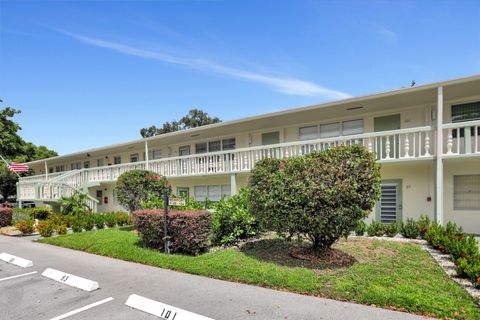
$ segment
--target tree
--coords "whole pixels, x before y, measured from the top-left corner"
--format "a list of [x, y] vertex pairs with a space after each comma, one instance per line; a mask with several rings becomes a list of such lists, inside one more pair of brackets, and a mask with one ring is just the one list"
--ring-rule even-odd
[[11, 120], [15, 115], [21, 113], [21, 111], [10, 107], [6, 107], [0, 111], [0, 154], [4, 157], [11, 158], [23, 153], [22, 147], [24, 143], [23, 139], [16, 132], [22, 129], [19, 124]]
[[[21, 129], [19, 124], [11, 119], [22, 111], [9, 107], [3, 109], [0, 109], [0, 154], [9, 161], [26, 162], [52, 157], [57, 155], [56, 151], [51, 150], [44, 146], [37, 146], [30, 142], [25, 142], [18, 133]], [[16, 191], [16, 183], [19, 179], [15, 174], [10, 172], [4, 162], [0, 161], [0, 194], [4, 201], [9, 197], [15, 195]], [[27, 175], [32, 173], [23, 173], [20, 175]]]
[[303, 238], [310, 240], [312, 252], [317, 255], [323, 253], [342, 236], [348, 236], [350, 232], [354, 230], [358, 222], [368, 216], [379, 197], [380, 191], [380, 166], [375, 162], [373, 154], [369, 152], [362, 146], [342, 146], [312, 153], [308, 155], [290, 158], [282, 160], [269, 158], [259, 161], [252, 172], [249, 182], [249, 199], [251, 214], [266, 228], [285, 235], [290, 239], [293, 235]]
[[166, 179], [166, 178], [154, 172], [145, 170], [131, 170], [122, 174], [118, 177], [115, 189], [116, 196], [119, 203], [131, 212], [132, 212], [141, 208], [141, 203], [149, 200], [151, 196], [153, 196], [161, 199], [164, 191], [171, 193], [171, 188]]
[[198, 127], [210, 124], [222, 122], [218, 117], [211, 117], [205, 112], [201, 110], [197, 109], [191, 109], [187, 114], [178, 121], [174, 120], [171, 122], [165, 122], [162, 126], [162, 128], [158, 128], [154, 125], [140, 130], [140, 133], [143, 138], [151, 137], [157, 135]]

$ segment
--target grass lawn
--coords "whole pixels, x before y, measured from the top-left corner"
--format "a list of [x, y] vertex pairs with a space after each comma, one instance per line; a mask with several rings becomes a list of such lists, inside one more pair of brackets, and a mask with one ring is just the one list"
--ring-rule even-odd
[[41, 242], [125, 260], [219, 279], [223, 279], [329, 298], [346, 300], [443, 318], [472, 319], [480, 319], [480, 310], [467, 293], [447, 277], [430, 256], [417, 245], [359, 238], [340, 241], [334, 246], [339, 258], [345, 260], [346, 266], [327, 265], [323, 262], [312, 262], [291, 258], [289, 254], [289, 245], [280, 239], [263, 240], [249, 244], [241, 249], [236, 248], [222, 249], [195, 257], [176, 255], [165, 255], [149, 249], [142, 248], [138, 236], [133, 232], [126, 229], [109, 229], [67, 235], [39, 240]]

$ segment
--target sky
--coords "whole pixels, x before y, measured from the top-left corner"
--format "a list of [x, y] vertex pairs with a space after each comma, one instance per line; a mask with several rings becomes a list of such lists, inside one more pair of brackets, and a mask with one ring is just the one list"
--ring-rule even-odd
[[12, 106], [23, 112], [15, 118], [22, 127], [21, 135], [25, 140], [51, 148], [63, 154], [141, 138], [139, 129], [180, 118], [192, 108], [199, 108], [225, 121], [265, 113], [406, 87], [414, 80], [419, 84], [472, 75], [480, 73], [480, 1], [381, 1], [217, 0], [115, 1], [0, 1], [0, 98], [4, 101], [0, 107]]

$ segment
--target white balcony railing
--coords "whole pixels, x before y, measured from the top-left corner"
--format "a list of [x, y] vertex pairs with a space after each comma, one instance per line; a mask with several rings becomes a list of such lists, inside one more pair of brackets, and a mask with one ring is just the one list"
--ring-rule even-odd
[[54, 200], [97, 183], [115, 181], [124, 172], [135, 169], [147, 169], [170, 178], [171, 177], [209, 175], [228, 173], [250, 172], [259, 160], [266, 158], [286, 158], [310, 153], [317, 150], [322, 150], [337, 146], [359, 144], [364, 145], [367, 149], [375, 154], [377, 161], [386, 162], [400, 161], [408, 159], [431, 159], [435, 154], [432, 141], [434, 136], [431, 127], [426, 127], [369, 133], [364, 134], [294, 142], [238, 149], [234, 150], [152, 160], [148, 162], [139, 162], [75, 170], [48, 175], [48, 181], [45, 175], [21, 178], [19, 182], [18, 199], [45, 199]]
[[[29, 181], [23, 181], [18, 184], [17, 193], [17, 198], [22, 201], [25, 200], [46, 201], [55, 202], [59, 201], [63, 197], [67, 197], [71, 196], [77, 192], [79, 192], [79, 190], [63, 182], [45, 181], [41, 182], [37, 181], [33, 182]], [[95, 212], [96, 212], [98, 200], [88, 195], [87, 201], [87, 205]]]
[[443, 154], [447, 157], [451, 156], [480, 155], [480, 120], [478, 121], [472, 121], [447, 124], [443, 126], [444, 146]]

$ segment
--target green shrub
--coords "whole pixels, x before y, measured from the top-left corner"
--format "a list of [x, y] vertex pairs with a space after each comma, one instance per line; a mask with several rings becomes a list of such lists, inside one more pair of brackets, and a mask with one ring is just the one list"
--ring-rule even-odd
[[429, 227], [425, 233], [425, 239], [435, 248], [450, 255], [456, 265], [456, 269], [459, 276], [469, 279], [475, 286], [480, 287], [480, 251], [476, 240], [473, 235], [468, 236], [463, 232], [462, 228], [451, 222], [447, 222], [446, 228], [440, 225], [434, 224]]
[[[203, 210], [211, 209], [215, 207], [215, 203], [208, 200], [204, 203], [197, 201], [193, 198], [185, 199], [185, 206], [177, 206], [169, 205], [170, 210], [180, 211]], [[148, 194], [147, 199], [140, 202], [140, 209], [157, 209], [164, 208], [164, 202], [162, 196], [156, 196], [152, 194]], [[172, 199], [177, 197], [171, 196]]]
[[237, 243], [238, 241], [258, 234], [259, 230], [257, 220], [250, 214], [248, 206], [248, 194], [246, 189], [242, 188], [239, 193], [231, 197], [223, 199], [216, 204], [212, 219], [212, 242], [216, 245], [225, 245]]
[[116, 221], [117, 223], [116, 217], [114, 213], [107, 213], [103, 215], [105, 223], [108, 228], [112, 228], [116, 226]]
[[132, 212], [141, 208], [140, 205], [142, 201], [148, 201], [150, 195], [161, 198], [164, 191], [171, 192], [171, 188], [167, 182], [166, 178], [152, 171], [138, 170], [130, 170], [119, 176], [115, 189], [117, 198], [120, 204], [127, 208]]
[[43, 220], [47, 220], [53, 212], [51, 208], [47, 207], [36, 207], [32, 208], [28, 208], [24, 209], [27, 214], [33, 219]]
[[379, 197], [380, 185], [380, 172], [379, 165], [375, 162], [373, 154], [369, 152], [362, 146], [340, 146], [302, 156], [293, 157], [281, 160], [268, 158], [259, 161], [253, 170], [249, 180], [249, 200], [251, 213], [264, 228], [289, 236], [296, 235], [307, 238], [311, 242], [313, 251], [318, 254], [329, 247], [340, 238], [349, 235], [355, 228], [358, 222], [368, 216]]
[[389, 224], [385, 224], [384, 227], [385, 235], [389, 237], [394, 237], [398, 234], [399, 230], [399, 227], [397, 223], [395, 222], [393, 222]]
[[384, 225], [381, 222], [377, 221], [374, 220], [366, 229], [367, 233], [370, 236], [382, 237], [385, 233]]
[[61, 224], [59, 225], [55, 225], [55, 229], [59, 235], [62, 235], [67, 233], [67, 226], [65, 224]]
[[[212, 214], [208, 211], [170, 211], [168, 218], [168, 235], [170, 239], [170, 249], [172, 253], [181, 253], [195, 255], [205, 251], [208, 248], [212, 222]], [[137, 210], [133, 214], [134, 227], [139, 233], [144, 245], [148, 247], [163, 251], [164, 245], [164, 234], [163, 230], [164, 220], [162, 209], [154, 209], [152, 210]]]
[[457, 262], [457, 271], [460, 276], [469, 279], [476, 287], [480, 288], [480, 258], [478, 257], [474, 259], [472, 259], [460, 258]]
[[451, 256], [455, 260], [462, 258], [466, 258], [468, 259], [473, 258], [479, 256], [479, 250], [477, 242], [474, 236], [468, 236], [464, 234], [458, 234], [456, 235], [448, 235], [448, 240], [445, 244], [445, 252]]
[[21, 208], [13, 208], [12, 216], [12, 220], [11, 224], [14, 225], [15, 225], [21, 220], [29, 219], [30, 218], [28, 214], [24, 211], [27, 209]]
[[367, 226], [364, 220], [360, 220], [357, 224], [354, 231], [357, 236], [363, 236], [367, 228]]
[[100, 214], [96, 214], [95, 216], [94, 214], [95, 220], [95, 225], [97, 229], [104, 229], [105, 225], [105, 220], [104, 215]]
[[122, 226], [126, 225], [131, 224], [131, 221], [130, 216], [128, 213], [124, 212], [116, 212], [115, 215], [116, 222], [118, 226]]
[[417, 224], [413, 219], [409, 218], [406, 221], [401, 223], [400, 232], [401, 233], [403, 237], [407, 238], [414, 239], [418, 238], [419, 234], [420, 234], [418, 225]]
[[425, 239], [425, 235], [428, 229], [431, 227], [432, 223], [428, 215], [426, 215], [422, 214], [419, 219], [417, 223], [417, 224], [419, 231], [420, 237], [423, 239]]
[[445, 229], [442, 225], [433, 224], [427, 231], [425, 234], [425, 240], [426, 240], [435, 248], [443, 251], [445, 249], [445, 245], [448, 238]]
[[85, 231], [89, 231], [93, 229], [95, 225], [95, 214], [93, 214], [89, 213], [91, 214], [86, 214], [86, 215], [82, 217], [82, 225], [85, 230]]
[[49, 218], [49, 219], [53, 224], [55, 226], [63, 225], [68, 226], [69, 224], [69, 217], [61, 214], [56, 213], [52, 213]]
[[35, 230], [34, 225], [34, 221], [31, 219], [23, 219], [25, 220], [21, 220], [16, 224], [16, 228], [24, 234], [32, 234]]
[[42, 237], [49, 237], [53, 234], [54, 230], [54, 226], [52, 222], [49, 220], [45, 220], [47, 221], [39, 221], [36, 227], [37, 229], [37, 230]]
[[74, 233], [79, 233], [83, 231], [83, 222], [81, 218], [79, 217], [73, 217], [70, 222], [71, 224], [71, 228]]
[[13, 212], [12, 208], [4, 207], [0, 207], [0, 227], [3, 227], [8, 226], [12, 224]]

